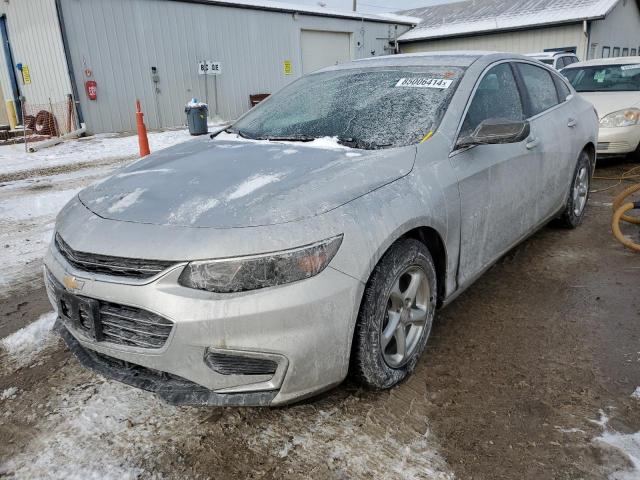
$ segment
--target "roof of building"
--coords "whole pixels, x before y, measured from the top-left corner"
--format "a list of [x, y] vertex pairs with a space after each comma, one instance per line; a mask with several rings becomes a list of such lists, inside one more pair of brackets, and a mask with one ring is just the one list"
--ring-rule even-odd
[[467, 0], [459, 2], [419, 8], [398, 12], [399, 14], [418, 17], [422, 20], [417, 27], [399, 37], [399, 41], [404, 42], [459, 36], [466, 36], [490, 32], [516, 30], [557, 24], [576, 23], [585, 20], [604, 18], [620, 0]]
[[420, 22], [420, 18], [413, 17], [396, 13], [389, 13], [371, 14], [330, 9], [318, 6], [317, 7], [269, 0], [174, 0], [189, 3], [207, 4], [240, 8], [288, 13], [296, 13], [308, 15], [361, 20], [408, 25], [415, 25]]

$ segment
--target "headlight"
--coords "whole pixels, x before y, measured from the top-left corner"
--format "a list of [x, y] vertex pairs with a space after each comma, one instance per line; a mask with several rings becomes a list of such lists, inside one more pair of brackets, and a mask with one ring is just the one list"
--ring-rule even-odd
[[640, 124], [640, 109], [634, 108], [629, 108], [631, 109], [620, 110], [607, 115], [600, 120], [600, 126], [605, 128], [622, 127], [638, 125]]
[[179, 283], [186, 287], [220, 293], [238, 292], [252, 290], [289, 283], [315, 276], [324, 270], [336, 254], [342, 242], [343, 234], [313, 244], [280, 252], [218, 260], [196, 261], [189, 263], [184, 269], [179, 278]]

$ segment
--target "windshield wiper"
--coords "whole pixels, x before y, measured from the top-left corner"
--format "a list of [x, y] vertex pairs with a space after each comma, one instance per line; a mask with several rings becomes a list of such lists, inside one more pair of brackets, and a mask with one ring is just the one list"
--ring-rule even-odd
[[338, 142], [342, 145], [344, 145], [352, 148], [370, 150], [380, 149], [392, 146], [392, 143], [380, 143], [368, 141], [352, 137], [344, 137], [342, 138], [338, 138]]
[[278, 141], [283, 141], [304, 142], [308, 142], [315, 141], [316, 137], [304, 135], [279, 136], [278, 136], [274, 136], [266, 135], [255, 138], [259, 140]]

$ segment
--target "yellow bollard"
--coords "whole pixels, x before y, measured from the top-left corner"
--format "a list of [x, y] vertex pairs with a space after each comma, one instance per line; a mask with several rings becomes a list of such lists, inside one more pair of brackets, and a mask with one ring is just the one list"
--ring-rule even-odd
[[6, 103], [6, 107], [7, 115], [10, 126], [12, 130], [16, 128], [17, 126], [17, 117], [16, 112], [15, 105], [13, 100], [7, 100]]

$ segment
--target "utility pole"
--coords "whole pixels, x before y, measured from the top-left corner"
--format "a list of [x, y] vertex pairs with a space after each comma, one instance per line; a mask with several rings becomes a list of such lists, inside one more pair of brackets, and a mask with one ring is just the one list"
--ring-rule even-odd
[[353, 11], [355, 12], [357, 9], [357, 0], [353, 0]]

